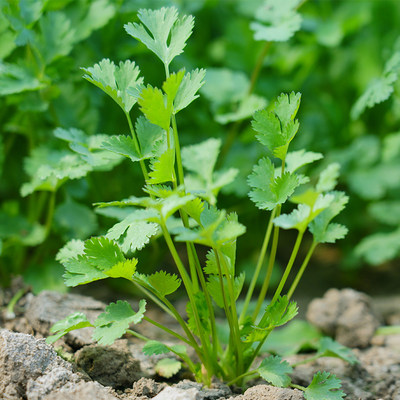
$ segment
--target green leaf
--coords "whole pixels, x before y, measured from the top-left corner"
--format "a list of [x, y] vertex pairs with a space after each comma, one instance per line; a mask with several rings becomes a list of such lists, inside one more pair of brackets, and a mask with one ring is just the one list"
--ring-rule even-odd
[[396, 201], [386, 200], [388, 201], [375, 202], [371, 203], [368, 207], [368, 213], [372, 216], [378, 221], [386, 224], [395, 226], [400, 225], [400, 201]]
[[356, 256], [360, 257], [372, 265], [379, 265], [387, 261], [394, 259], [400, 255], [400, 229], [390, 232], [373, 234], [366, 237], [356, 246], [355, 251]]
[[98, 280], [107, 278], [107, 275], [93, 265], [86, 256], [79, 255], [75, 258], [69, 259], [63, 264], [66, 272], [63, 276], [66, 286], [73, 287], [83, 284], [86, 284]]
[[140, 144], [142, 159], [147, 159], [159, 156], [167, 149], [167, 138], [165, 133], [163, 129], [157, 125], [153, 124], [144, 117], [140, 116], [136, 121], [135, 126], [136, 133]]
[[282, 356], [286, 356], [295, 354], [303, 350], [312, 350], [316, 349], [316, 344], [322, 335], [315, 327], [308, 323], [308, 322], [296, 319], [292, 321], [286, 326], [283, 327], [278, 330], [273, 330], [264, 344], [261, 349], [261, 352], [266, 353], [266, 352], [278, 354]]
[[138, 262], [138, 260], [134, 258], [132, 259], [131, 259], [119, 262], [104, 272], [106, 275], [112, 278], [124, 278], [131, 281], [133, 276], [136, 271], [136, 266]]
[[273, 220], [274, 224], [284, 229], [296, 229], [300, 231], [304, 231], [308, 224], [311, 211], [310, 206], [303, 204], [299, 204], [298, 208], [294, 209], [290, 214], [282, 214], [278, 217]]
[[144, 346], [142, 350], [144, 354], [148, 356], [155, 355], [165, 354], [170, 352], [170, 350], [167, 346], [162, 343], [158, 341], [153, 340], [149, 340]]
[[290, 143], [298, 131], [299, 125], [298, 121], [294, 119], [297, 113], [300, 103], [301, 96], [299, 92], [296, 94], [292, 92], [290, 95], [284, 94], [280, 95], [270, 111], [265, 110], [257, 111], [254, 115], [252, 125], [253, 129], [257, 132], [256, 136], [260, 143], [266, 146], [274, 155], [274, 156], [283, 160], [285, 159], [287, 150]]
[[170, 274], [163, 271], [158, 271], [153, 274], [147, 276], [147, 281], [155, 290], [161, 297], [164, 297], [175, 292], [179, 288], [181, 284], [181, 280], [174, 274]]
[[167, 96], [167, 107], [169, 111], [173, 111], [173, 103], [177, 94], [185, 73], [185, 70], [181, 70], [176, 73], [171, 73], [163, 84], [162, 86], [163, 90]]
[[111, 240], [106, 237], [93, 237], [85, 242], [85, 254], [89, 261], [99, 269], [104, 271], [109, 269], [115, 265], [126, 260], [118, 244]]
[[35, 41], [39, 52], [44, 60], [45, 64], [49, 64], [58, 59], [67, 55], [71, 52], [76, 41], [74, 29], [71, 24], [71, 20], [62, 11], [51, 11], [42, 16], [39, 20], [40, 34]]
[[200, 223], [200, 217], [204, 209], [204, 203], [200, 198], [196, 197], [196, 198], [190, 201], [186, 204], [184, 205], [183, 210], [192, 218], [198, 223]]
[[260, 321], [259, 326], [261, 328], [267, 328], [269, 329], [284, 325], [296, 316], [298, 312], [297, 304], [293, 301], [289, 303], [287, 296], [283, 296], [278, 298], [273, 304], [269, 304], [266, 308], [264, 313]]
[[332, 339], [328, 337], [324, 337], [320, 339], [319, 347], [316, 355], [323, 357], [336, 357], [342, 359], [350, 364], [354, 364], [359, 363], [359, 361], [352, 351], [352, 350], [346, 347]]
[[115, 153], [130, 158], [134, 162], [143, 159], [137, 152], [136, 147], [132, 138], [128, 136], [122, 135], [112, 136], [104, 141], [102, 145], [102, 148]]
[[159, 361], [158, 361], [156, 365], [155, 370], [158, 375], [168, 379], [169, 378], [170, 378], [174, 375], [180, 370], [182, 366], [181, 362], [175, 359], [171, 358], [165, 358]]
[[333, 190], [337, 184], [337, 182], [339, 175], [340, 165], [337, 163], [333, 163], [329, 165], [328, 166], [328, 167], [320, 173], [319, 179], [316, 186], [316, 190], [321, 193], [323, 192], [327, 192]]
[[34, 91], [39, 90], [44, 87], [44, 84], [39, 81], [35, 76], [32, 71], [25, 67], [20, 66], [13, 64], [4, 63], [0, 61], [0, 96], [4, 96], [12, 94], [19, 93], [27, 91]]
[[302, 0], [288, 0], [283, 3], [278, 2], [275, 0], [264, 0], [257, 10], [256, 9], [255, 17], [257, 21], [251, 23], [250, 26], [254, 33], [254, 39], [264, 41], [287, 41], [300, 29], [302, 18], [296, 10]]
[[[121, 61], [118, 66], [108, 59], [104, 59], [92, 67], [86, 68], [81, 68], [87, 73], [82, 77], [84, 78], [98, 87], [107, 94], [127, 113], [129, 113], [133, 106], [138, 101], [138, 97], [131, 96], [132, 90], [138, 90], [143, 81], [143, 77], [139, 77], [140, 71], [133, 61], [127, 60], [123, 62]], [[129, 88], [130, 93], [127, 92]]]
[[204, 83], [205, 72], [206, 73], [205, 69], [197, 69], [185, 74], [181, 82], [177, 93], [175, 98], [174, 105], [174, 113], [176, 114], [180, 111], [185, 108], [197, 98], [200, 96], [197, 93]]
[[270, 356], [263, 360], [257, 370], [261, 377], [273, 385], [277, 387], [288, 387], [292, 381], [288, 375], [294, 370], [287, 361], [282, 360], [280, 356]]
[[323, 158], [322, 153], [308, 152], [303, 149], [301, 150], [287, 153], [286, 160], [285, 158], [286, 166], [287, 170], [292, 173], [303, 166]]
[[65, 241], [73, 238], [80, 239], [85, 239], [94, 233], [98, 227], [96, 216], [92, 209], [69, 199], [66, 201], [58, 205], [55, 210], [54, 217], [54, 230], [61, 234]]
[[178, 55], [182, 53], [188, 39], [192, 32], [195, 19], [191, 16], [185, 16], [178, 18], [177, 8], [171, 7], [166, 8], [164, 7], [158, 10], [151, 10], [141, 9], [138, 13], [138, 17], [142, 24], [134, 23], [129, 23], [123, 26], [127, 33], [140, 41], [150, 50], [157, 55], [166, 66]]
[[221, 145], [221, 139], [210, 138], [210, 139], [195, 145], [187, 146], [182, 149], [182, 161], [183, 165], [187, 170], [203, 176], [206, 181], [211, 181], [213, 172], [219, 153]]
[[[215, 275], [212, 275], [208, 277], [207, 287], [216, 304], [221, 308], [224, 308], [224, 304], [220, 281], [219, 277]], [[242, 290], [244, 282], [245, 276], [244, 272], [237, 277], [235, 277], [234, 282], [234, 293], [235, 301], [237, 300]], [[222, 277], [223, 282], [224, 290], [227, 295], [228, 292], [228, 284], [226, 276]]]
[[146, 300], [140, 300], [139, 305], [139, 309], [136, 313], [128, 302], [119, 300], [118, 301], [107, 306], [105, 312], [99, 315], [98, 318], [94, 321], [95, 331], [92, 338], [102, 345], [110, 345], [117, 339], [123, 336], [129, 328], [130, 324], [137, 324], [142, 320], [144, 315], [146, 304]]
[[299, 180], [297, 176], [288, 172], [287, 172], [280, 176], [275, 177], [275, 169], [269, 158], [262, 158], [256, 166], [254, 166], [252, 174], [248, 178], [249, 186], [253, 189], [249, 192], [249, 196], [259, 209], [273, 210], [278, 204], [283, 204], [294, 191], [299, 184]]
[[315, 374], [311, 383], [305, 390], [304, 395], [306, 400], [342, 400], [345, 396], [344, 392], [340, 390], [341, 384], [340, 380], [336, 378], [336, 376], [331, 374], [327, 372], [320, 372], [320, 371]]
[[88, 327], [93, 327], [93, 325], [89, 322], [84, 314], [80, 312], [76, 312], [57, 322], [51, 327], [50, 332], [56, 334], [46, 338], [46, 343], [51, 344], [55, 342], [59, 339], [66, 334], [71, 331]]
[[[198, 312], [200, 321], [200, 329], [207, 335], [211, 332], [210, 317], [210, 312], [208, 308], [204, 293], [202, 292], [198, 292], [194, 294], [195, 306]], [[188, 319], [188, 324], [191, 331], [195, 334], [199, 336], [200, 334], [196, 321], [193, 310], [193, 305], [188, 301], [186, 308]]]
[[174, 182], [174, 173], [175, 153], [173, 149], [168, 149], [158, 158], [150, 165], [152, 170], [149, 174], [149, 178], [147, 181], [148, 184], [158, 184], [168, 182]]
[[168, 107], [166, 103], [167, 103], [161, 90], [157, 88], [153, 88], [150, 84], [147, 87], [143, 88], [140, 94], [140, 98], [138, 100], [139, 105], [142, 112], [145, 116], [151, 123], [156, 125], [168, 132], [169, 130], [171, 114], [172, 114], [172, 107]]
[[347, 233], [347, 228], [342, 225], [329, 222], [344, 209], [348, 201], [348, 197], [342, 192], [335, 191], [330, 193], [334, 198], [329, 206], [318, 215], [315, 218], [310, 224], [309, 228], [314, 237], [314, 240], [319, 243], [333, 243], [337, 240], [343, 238]]

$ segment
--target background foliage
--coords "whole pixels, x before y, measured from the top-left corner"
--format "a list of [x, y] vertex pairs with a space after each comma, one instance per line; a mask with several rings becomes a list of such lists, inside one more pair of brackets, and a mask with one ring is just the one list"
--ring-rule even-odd
[[[146, 48], [132, 40], [121, 27], [126, 23], [135, 22], [138, 9], [175, 5], [181, 13], [192, 13], [196, 19], [195, 31], [184, 54], [172, 62], [171, 70], [200, 67], [207, 69], [206, 82], [195, 105], [178, 116], [183, 145], [197, 143], [210, 137], [222, 138], [222, 157], [220, 167], [237, 167], [240, 171], [235, 183], [222, 193], [221, 202], [228, 208], [234, 205], [251, 236], [245, 243], [240, 242], [240, 265], [245, 269], [255, 264], [249, 244], [260, 243], [265, 224], [246, 196], [249, 190], [246, 179], [263, 150], [256, 142], [249, 120], [255, 110], [265, 106], [281, 92], [303, 92], [300, 119], [303, 134], [292, 143], [293, 150], [304, 148], [327, 155], [321, 168], [334, 161], [341, 165], [341, 186], [350, 196], [351, 200], [342, 218], [350, 229], [348, 237], [337, 245], [341, 252], [332, 254], [329, 247], [319, 251], [323, 261], [333, 257], [333, 263], [344, 270], [367, 270], [366, 265], [393, 267], [400, 254], [400, 116], [399, 107], [400, 41], [397, 28], [400, 22], [400, 3], [396, 0], [364, 1], [288, 1], [286, 7], [261, 9], [275, 2], [258, 0], [198, 0], [194, 1], [80, 0], [0, 0], [0, 278], [2, 284], [7, 284], [11, 275], [22, 274], [37, 290], [50, 286], [62, 288], [62, 267], [54, 260], [58, 249], [69, 239], [83, 239], [106, 232], [111, 223], [124, 218], [122, 210], [108, 210], [106, 215], [94, 212], [91, 206], [94, 202], [123, 198], [140, 187], [135, 184], [140, 172], [118, 157], [111, 158], [99, 148], [107, 135], [125, 133], [129, 128], [121, 112], [108, 97], [83, 80], [81, 67], [89, 67], [102, 58], [108, 58], [116, 63], [127, 58], [135, 61], [151, 84], [159, 86], [162, 80]], [[154, 248], [147, 254], [149, 266], [163, 262], [163, 249]]]

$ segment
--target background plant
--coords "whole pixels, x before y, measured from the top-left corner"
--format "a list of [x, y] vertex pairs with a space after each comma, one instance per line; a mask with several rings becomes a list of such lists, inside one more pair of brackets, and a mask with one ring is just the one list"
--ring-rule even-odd
[[[180, 128], [184, 145], [207, 139], [210, 131], [224, 143], [218, 163], [225, 168], [237, 167], [242, 184], [224, 188], [219, 201], [228, 208], [234, 202], [232, 195], [245, 197], [248, 190], [246, 179], [263, 150], [252, 139], [249, 120], [252, 113], [282, 91], [301, 91], [307, 100], [301, 108], [303, 132], [292, 144], [292, 148], [325, 152], [327, 163], [340, 162], [342, 174], [339, 182], [352, 196], [345, 216], [352, 233], [334, 254], [334, 265], [353, 269], [365, 265], [364, 260], [375, 265], [386, 264], [386, 270], [394, 270], [395, 263], [389, 262], [399, 256], [396, 221], [379, 216], [386, 212], [386, 206], [396, 207], [398, 198], [398, 156], [393, 152], [391, 162], [382, 152], [383, 144], [398, 131], [398, 71], [395, 60], [398, 49], [398, 2], [394, 0], [356, 4], [351, 1], [334, 2], [326, 1], [293, 2], [279, 14], [261, 1], [227, 2], [201, 1], [175, 4], [180, 11], [193, 13], [199, 22], [190, 48], [178, 59], [189, 71], [194, 65], [207, 68], [207, 82], [201, 89], [203, 97], [198, 100], [195, 113], [190, 109], [181, 115]], [[145, 6], [156, 8], [167, 3], [105, 0], [92, 2], [16, 1], [2, 0], [0, 13], [1, 49], [0, 93], [2, 106], [0, 116], [2, 128], [0, 158], [3, 172], [0, 186], [2, 255], [0, 259], [1, 283], [8, 284], [10, 275], [24, 272], [25, 278], [39, 290], [45, 286], [57, 285], [62, 270], [51, 260], [57, 248], [72, 237], [84, 238], [104, 232], [110, 220], [91, 211], [90, 204], [101, 198], [120, 198], [128, 195], [128, 182], [139, 177], [140, 171], [118, 167], [108, 173], [110, 184], [107, 189], [98, 184], [101, 174], [84, 160], [85, 154], [77, 155], [81, 163], [86, 163], [90, 175], [81, 178], [64, 176], [56, 191], [36, 187], [33, 193], [21, 198], [20, 189], [23, 184], [39, 178], [34, 166], [36, 160], [54, 155], [47, 163], [52, 170], [56, 157], [73, 156], [65, 142], [54, 139], [53, 130], [57, 127], [82, 129], [88, 136], [115, 130], [123, 132], [129, 129], [125, 118], [110, 106], [109, 100], [80, 83], [79, 65], [90, 65], [91, 60], [105, 57], [116, 60], [134, 57], [151, 80], [159, 84], [157, 68], [146, 55], [148, 50], [142, 45], [133, 46], [120, 30], [121, 24], [134, 20], [138, 8]], [[241, 271], [257, 263], [257, 254], [248, 248], [238, 260]], [[242, 217], [248, 226], [258, 219], [253, 210], [244, 199], [240, 204]], [[335, 274], [329, 278], [344, 277], [345, 282], [360, 285], [372, 280], [361, 279], [359, 274]], [[332, 258], [330, 246], [321, 246], [317, 260]], [[48, 35], [46, 28], [56, 19], [60, 28], [55, 35]], [[255, 228], [248, 235], [255, 235], [247, 242], [251, 242], [263, 233]], [[356, 246], [366, 234], [377, 235]], [[278, 257], [279, 264], [286, 263], [284, 250]], [[153, 250], [152, 255], [160, 261], [164, 255]], [[56, 214], [50, 213], [53, 196]], [[24, 173], [23, 164], [29, 165], [30, 173]], [[372, 179], [365, 181], [365, 169]], [[369, 156], [359, 158], [360, 150]], [[363, 289], [377, 290], [364, 284]]]
[[[278, 355], [266, 357], [255, 370], [253, 364], [270, 332], [294, 318], [297, 313], [296, 303], [289, 301], [318, 243], [332, 243], [346, 235], [347, 227], [330, 221], [342, 211], [348, 199], [344, 192], [334, 191], [337, 181], [339, 164], [332, 164], [322, 171], [315, 183], [297, 170], [321, 158], [321, 154], [303, 150], [289, 152], [289, 146], [299, 129], [299, 122], [295, 118], [300, 105], [300, 93], [282, 94], [270, 108], [257, 111], [253, 118], [253, 129], [266, 154], [254, 167], [249, 179], [250, 197], [259, 209], [270, 211], [263, 245], [241, 312], [237, 307], [237, 300], [243, 289], [244, 274], [236, 274], [236, 255], [237, 239], [247, 230], [239, 221], [236, 213], [217, 208], [219, 191], [225, 186], [242, 184], [234, 181], [238, 171], [234, 169], [215, 169], [222, 142], [217, 139], [211, 139], [181, 148], [176, 115], [197, 99], [205, 74], [203, 69], [170, 71], [171, 61], [182, 52], [192, 32], [194, 21], [192, 16], [179, 16], [176, 8], [143, 9], [138, 12], [140, 23], [129, 23], [124, 26], [127, 33], [140, 41], [163, 62], [165, 77], [162, 89], [144, 84], [137, 64], [128, 60], [116, 64], [107, 58], [89, 68], [84, 68], [85, 78], [110, 96], [122, 110], [130, 128], [130, 135], [112, 135], [102, 142], [100, 148], [139, 164], [144, 180], [144, 197], [133, 196], [121, 201], [97, 203], [98, 207], [113, 211], [117, 206], [126, 209], [126, 217], [109, 229], [106, 235], [91, 238], [85, 241], [72, 240], [57, 255], [65, 268], [64, 280], [68, 286], [76, 286], [107, 278], [123, 278], [131, 282], [151, 300], [172, 316], [181, 327], [182, 333], [173, 330], [145, 316], [146, 300], [139, 301], [139, 311], [134, 311], [127, 301], [112, 302], [95, 321], [89, 321], [83, 313], [74, 313], [51, 328], [56, 334], [48, 339], [52, 343], [71, 330], [94, 326], [93, 338], [101, 344], [110, 344], [127, 332], [146, 341], [144, 352], [149, 355], [172, 352], [180, 358], [198, 381], [210, 385], [214, 375], [232, 384], [236, 382], [241, 385], [251, 376], [258, 374], [272, 384], [281, 387], [294, 386], [304, 391], [307, 399], [314, 399], [321, 395], [339, 399], [344, 395], [335, 376], [319, 372], [307, 388], [291, 384], [289, 374], [293, 368]], [[161, 234], [174, 261], [178, 275], [161, 270], [148, 274], [136, 257], [135, 253]], [[289, 261], [268, 306], [263, 306], [273, 269], [278, 245], [280, 228], [297, 230], [298, 234]], [[193, 348], [201, 362], [195, 363], [188, 357], [186, 345], [169, 346], [153, 340], [130, 328], [130, 324], [138, 324], [142, 318]], [[356, 362], [350, 352], [330, 339], [322, 339], [319, 346], [318, 357], [328, 355]], [[313, 240], [288, 290], [284, 290], [307, 228], [312, 233]], [[182, 317], [167, 297], [176, 291], [182, 285], [187, 295], [187, 320]], [[261, 290], [254, 311], [249, 312], [249, 306], [258, 277], [261, 273], [268, 248], [269, 256]], [[82, 138], [72, 130], [55, 132], [58, 137], [70, 141], [70, 148], [80, 153]], [[164, 376], [171, 376], [180, 369], [180, 361], [164, 358], [158, 366]], [[143, 115], [133, 125], [129, 112], [137, 102]], [[223, 309], [226, 322], [219, 327], [215, 316], [217, 308]], [[179, 241], [186, 244], [188, 267], [182, 260], [182, 251], [177, 248]], [[286, 214], [281, 212], [289, 198], [298, 207]], [[197, 245], [207, 246], [208, 250], [206, 260], [198, 256]]]

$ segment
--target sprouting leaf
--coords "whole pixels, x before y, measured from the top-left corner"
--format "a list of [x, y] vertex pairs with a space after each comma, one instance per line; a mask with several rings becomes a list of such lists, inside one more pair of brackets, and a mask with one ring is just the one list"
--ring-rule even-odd
[[131, 281], [133, 276], [136, 271], [136, 266], [138, 262], [138, 260], [134, 258], [132, 259], [131, 259], [119, 262], [111, 267], [111, 268], [103, 272], [107, 275], [112, 278], [124, 278]]
[[102, 345], [110, 345], [117, 339], [124, 335], [129, 328], [130, 324], [137, 324], [142, 320], [144, 315], [146, 304], [146, 300], [140, 300], [139, 305], [139, 309], [136, 313], [128, 302], [119, 300], [115, 303], [112, 303], [106, 307], [105, 312], [99, 315], [93, 324], [95, 327], [95, 331], [92, 338]]
[[303, 166], [323, 158], [322, 153], [308, 152], [303, 149], [296, 151], [287, 153], [286, 160], [285, 158], [286, 166], [287, 170], [292, 173]]
[[280, 176], [275, 177], [275, 169], [269, 158], [262, 158], [257, 165], [254, 166], [252, 174], [248, 178], [249, 185], [253, 189], [249, 192], [249, 196], [254, 203], [261, 209], [271, 210], [279, 204], [283, 204], [299, 184], [298, 176], [287, 172]]
[[89, 261], [99, 269], [104, 271], [109, 269], [120, 262], [126, 261], [120, 248], [117, 243], [105, 237], [93, 237], [85, 242], [85, 253]]
[[306, 400], [319, 400], [323, 399], [330, 400], [342, 400], [345, 396], [344, 392], [340, 390], [341, 384], [340, 380], [336, 378], [336, 376], [327, 372], [320, 372], [320, 371], [315, 374], [311, 383], [305, 390], [304, 395]]
[[291, 141], [297, 133], [299, 126], [298, 121], [294, 119], [297, 113], [300, 103], [301, 93], [296, 94], [292, 92], [290, 95], [284, 94], [280, 95], [270, 111], [264, 110], [257, 111], [254, 115], [252, 123], [253, 129], [257, 132], [256, 136], [260, 143], [266, 146], [274, 155], [274, 156], [283, 160], [285, 159], [288, 147]]
[[[208, 308], [206, 300], [203, 292], [198, 292], [194, 294], [195, 305], [199, 315], [200, 323], [200, 329], [208, 334], [211, 330], [210, 319], [210, 312]], [[193, 310], [192, 304], [188, 301], [186, 308], [188, 319], [188, 324], [190, 329], [194, 334], [198, 335], [200, 334], [199, 329], [197, 325], [195, 316]]]
[[173, 358], [165, 358], [159, 361], [158, 361], [156, 365], [155, 370], [158, 375], [168, 379], [169, 378], [176, 374], [180, 370], [182, 366], [181, 362]]
[[39, 81], [29, 69], [15, 64], [11, 64], [0, 62], [0, 95], [3, 96], [28, 91], [32, 91], [39, 90], [45, 85]]
[[91, 263], [87, 257], [80, 255], [75, 258], [68, 259], [64, 264], [65, 269], [65, 273], [63, 276], [66, 286], [73, 287], [80, 285], [89, 283], [97, 280], [104, 279], [108, 277], [104, 272], [98, 269]]
[[166, 182], [170, 182], [174, 181], [174, 173], [175, 153], [173, 149], [168, 149], [158, 158], [151, 165], [152, 170], [149, 174], [149, 180], [146, 182], [149, 184], [158, 184]]
[[357, 256], [362, 258], [372, 265], [379, 265], [387, 261], [394, 259], [400, 255], [400, 229], [390, 232], [378, 233], [370, 235], [361, 240], [361, 242], [355, 247], [355, 253]]
[[278, 356], [270, 356], [263, 360], [257, 370], [261, 377], [273, 385], [277, 387], [288, 387], [292, 381], [288, 375], [294, 370], [287, 361], [282, 360], [282, 358]]
[[129, 23], [123, 26], [127, 33], [140, 41], [150, 50], [157, 55], [167, 67], [177, 55], [181, 54], [192, 31], [195, 19], [191, 16], [184, 16], [178, 19], [178, 12], [176, 8], [172, 7], [164, 8], [157, 10], [140, 9], [138, 13], [138, 17], [142, 24], [134, 23]]
[[80, 240], [73, 239], [69, 241], [68, 241], [58, 252], [56, 256], [56, 260], [63, 264], [67, 261], [72, 258], [76, 258], [80, 255], [84, 255], [84, 241]]
[[146, 277], [148, 282], [155, 290], [160, 296], [165, 297], [165, 296], [175, 292], [181, 284], [181, 280], [174, 274], [170, 274], [163, 271], [158, 271], [153, 274]]
[[127, 113], [132, 109], [133, 105], [137, 102], [138, 98], [128, 93], [128, 88], [132, 93], [132, 90], [138, 90], [143, 81], [143, 77], [139, 77], [140, 71], [133, 61], [127, 60], [116, 65], [108, 59], [104, 59], [92, 67], [86, 68], [82, 68], [86, 73], [83, 77], [90, 82], [101, 89], [107, 94]]
[[[216, 304], [221, 308], [224, 308], [224, 304], [223, 295], [222, 291], [219, 277], [215, 275], [212, 275], [208, 277], [207, 287]], [[245, 277], [244, 273], [243, 273], [236, 277], [235, 276], [234, 285], [234, 295], [236, 301], [240, 294], [243, 287]], [[222, 278], [225, 293], [229, 293], [228, 290], [228, 284], [227, 279], [224, 275]]]
[[316, 190], [321, 193], [323, 192], [327, 192], [333, 190], [337, 184], [337, 182], [339, 174], [340, 165], [337, 163], [333, 163], [327, 166], [327, 168], [321, 172], [319, 178], [318, 182], [316, 186]]
[[275, 302], [267, 306], [258, 326], [264, 328], [270, 329], [275, 327], [284, 325], [296, 316], [298, 312], [298, 308], [295, 302], [289, 302], [287, 296], [283, 296], [278, 298]]
[[199, 96], [197, 93], [199, 89], [203, 86], [204, 82], [205, 73], [206, 73], [205, 69], [196, 69], [191, 72], [185, 74], [181, 82], [177, 93], [175, 98], [174, 105], [174, 114], [185, 108]]
[[317, 353], [320, 357], [335, 357], [340, 358], [346, 361], [351, 364], [355, 364], [359, 362], [359, 361], [352, 351], [352, 350], [348, 348], [337, 342], [329, 337], [324, 337], [320, 339], [319, 347]]
[[55, 342], [59, 339], [66, 334], [71, 331], [88, 327], [93, 327], [93, 325], [89, 322], [84, 314], [80, 312], [76, 312], [57, 322], [51, 327], [50, 332], [56, 334], [46, 338], [46, 343], [51, 344]]
[[174, 110], [173, 109], [173, 103], [177, 94], [182, 81], [184, 77], [185, 71], [181, 70], [176, 73], [171, 73], [162, 86], [163, 90], [165, 93], [167, 97], [167, 109], [170, 111]]
[[255, 15], [256, 21], [251, 23], [250, 26], [254, 33], [254, 40], [271, 41], [287, 41], [300, 29], [302, 19], [300, 15], [297, 11], [297, 8], [300, 3], [300, 0], [288, 0], [282, 3], [275, 0], [264, 0], [256, 11]]
[[333, 200], [326, 209], [321, 212], [310, 224], [309, 228], [314, 237], [314, 240], [319, 243], [333, 243], [337, 240], [343, 238], [347, 233], [347, 229], [345, 226], [331, 222], [331, 220], [341, 212], [345, 207], [348, 201], [348, 197], [342, 192], [334, 191], [329, 194], [333, 196]]
[[170, 350], [167, 346], [160, 342], [155, 340], [149, 340], [144, 346], [142, 350], [145, 355], [149, 356], [154, 355], [165, 354], [170, 352]]

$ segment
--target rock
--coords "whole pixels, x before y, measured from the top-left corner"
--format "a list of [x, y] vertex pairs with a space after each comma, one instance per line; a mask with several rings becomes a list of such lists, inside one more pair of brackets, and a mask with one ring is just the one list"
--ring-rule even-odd
[[45, 374], [41, 376], [35, 380], [29, 379], [26, 390], [26, 396], [28, 400], [41, 400], [48, 395], [54, 391], [58, 390], [67, 384], [76, 384], [83, 379], [82, 378], [81, 375], [74, 373], [67, 369], [63, 367], [58, 367], [51, 370]]
[[40, 400], [118, 400], [111, 390], [102, 386], [96, 382], [86, 382], [82, 381], [77, 384], [68, 384], [64, 386], [59, 390], [51, 393]]
[[133, 389], [126, 391], [129, 395], [129, 398], [133, 398], [130, 396], [139, 397], [143, 396], [147, 398], [149, 397], [151, 398], [155, 396], [162, 390], [166, 387], [166, 383], [158, 383], [151, 379], [146, 378], [142, 378], [133, 384]]
[[[62, 319], [75, 312], [82, 312], [87, 316], [89, 320], [94, 320], [105, 309], [105, 304], [89, 297], [73, 294], [64, 294], [48, 291], [44, 291], [31, 300], [27, 307], [26, 313], [26, 317], [34, 329], [44, 335], [49, 335], [50, 328], [53, 324]], [[68, 333], [65, 337], [65, 341], [75, 349], [93, 343], [91, 336], [94, 328], [84, 328]]]
[[51, 346], [47, 345], [43, 339], [38, 340], [30, 335], [19, 333], [15, 333], [5, 330], [0, 330], [0, 398], [19, 398], [25, 396], [26, 388], [29, 379], [35, 380], [50, 370], [60, 367], [64, 369], [72, 371], [72, 367], [58, 356]]
[[126, 340], [118, 340], [111, 346], [102, 346], [94, 345], [86, 346], [80, 350], [75, 354], [77, 366], [81, 368], [93, 379], [99, 382], [105, 386], [110, 386], [116, 389], [123, 389], [132, 387], [133, 383], [140, 379], [142, 376], [140, 373], [140, 364], [138, 360], [134, 359], [128, 348]]
[[194, 388], [198, 390], [199, 392], [195, 400], [217, 400], [223, 397], [231, 395], [232, 392], [228, 386], [221, 383], [215, 383], [213, 388], [206, 388], [200, 383], [194, 382], [186, 379], [173, 386], [173, 387], [186, 390]]
[[160, 392], [157, 396], [153, 397], [153, 400], [198, 400], [200, 399], [199, 394], [199, 390], [193, 387], [194, 388], [186, 389], [180, 389], [176, 387], [172, 387], [168, 386]]
[[331, 289], [326, 292], [323, 298], [313, 300], [310, 304], [307, 311], [307, 320], [327, 334], [334, 337], [339, 342], [348, 347], [365, 347], [369, 345], [374, 334], [380, 323], [379, 319], [372, 308], [370, 298], [366, 295], [351, 289], [345, 289], [341, 290]]
[[257, 385], [246, 390], [244, 394], [236, 397], [232, 397], [227, 400], [304, 400], [303, 393], [299, 390], [295, 389], [279, 388], [267, 385]]

